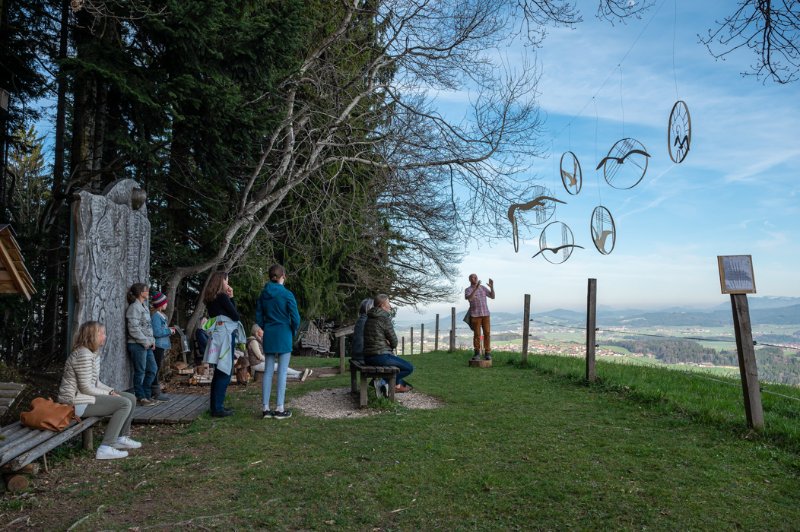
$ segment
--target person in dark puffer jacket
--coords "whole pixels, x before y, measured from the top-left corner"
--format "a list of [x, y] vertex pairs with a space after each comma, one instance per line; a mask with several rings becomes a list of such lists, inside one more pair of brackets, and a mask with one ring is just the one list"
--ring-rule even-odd
[[[404, 379], [413, 372], [414, 368], [412, 364], [392, 353], [397, 346], [398, 341], [393, 326], [391, 312], [391, 307], [388, 296], [384, 294], [380, 294], [374, 298], [374, 307], [367, 312], [367, 318], [364, 328], [364, 360], [366, 364], [376, 366], [395, 366], [400, 368], [395, 389], [396, 393], [404, 393], [411, 390], [411, 386]], [[388, 384], [383, 380], [374, 380], [373, 384], [379, 397], [388, 395]]]

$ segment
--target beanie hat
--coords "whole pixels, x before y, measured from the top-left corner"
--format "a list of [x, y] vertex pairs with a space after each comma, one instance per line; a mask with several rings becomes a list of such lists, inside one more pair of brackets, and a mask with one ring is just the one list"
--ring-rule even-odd
[[153, 308], [158, 308], [162, 306], [167, 304], [167, 298], [162, 292], [158, 292], [153, 295], [151, 300], [151, 304]]

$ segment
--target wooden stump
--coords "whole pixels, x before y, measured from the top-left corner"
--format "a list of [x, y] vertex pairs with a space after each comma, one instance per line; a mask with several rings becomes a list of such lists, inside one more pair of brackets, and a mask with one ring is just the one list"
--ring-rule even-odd
[[13, 474], [6, 477], [5, 480], [5, 486], [7, 490], [13, 493], [17, 493], [28, 489], [30, 482], [26, 475], [17, 474]]
[[480, 359], [482, 360], [469, 360], [469, 366], [472, 367], [487, 368], [491, 368], [492, 366], [492, 361], [490, 360], [486, 360]]

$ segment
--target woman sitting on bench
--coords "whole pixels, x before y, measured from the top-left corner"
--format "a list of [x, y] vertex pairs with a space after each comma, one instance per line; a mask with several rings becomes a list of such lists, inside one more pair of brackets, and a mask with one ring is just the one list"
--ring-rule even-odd
[[[404, 379], [413, 372], [414, 368], [410, 362], [395, 355], [391, 352], [397, 347], [397, 337], [393, 327], [391, 312], [392, 308], [387, 295], [381, 294], [374, 298], [374, 306], [367, 313], [367, 319], [364, 326], [364, 362], [369, 365], [376, 366], [395, 366], [399, 368], [395, 393], [402, 393], [409, 392], [412, 388]], [[388, 396], [388, 384], [384, 379], [373, 381], [377, 397]]]
[[[261, 372], [265, 372], [265, 357], [262, 350], [263, 334], [263, 330], [258, 324], [254, 324], [251, 328], [251, 335], [248, 339], [247, 343], [247, 347], [249, 366], [252, 373]], [[313, 373], [313, 369], [307, 368], [300, 371], [287, 366], [287, 378], [291, 378], [303, 382]], [[278, 373], [278, 362], [276, 361], [274, 365], [274, 371]]]
[[106, 340], [106, 331], [104, 326], [96, 321], [88, 321], [81, 325], [71, 353], [66, 362], [59, 390], [58, 403], [73, 405], [77, 416], [111, 416], [102, 441], [96, 452], [96, 459], [111, 459], [124, 458], [128, 456], [126, 449], [138, 449], [142, 444], [129, 437], [136, 399], [134, 395], [126, 392], [118, 392], [99, 381], [100, 351]]

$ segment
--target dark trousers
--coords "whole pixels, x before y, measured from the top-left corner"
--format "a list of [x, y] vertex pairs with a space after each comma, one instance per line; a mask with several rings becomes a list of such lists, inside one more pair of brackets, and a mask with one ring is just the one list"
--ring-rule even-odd
[[154, 356], [156, 363], [157, 368], [156, 375], [156, 382], [158, 381], [158, 377], [162, 366], [165, 350], [164, 348], [156, 347], [155, 346], [154, 350]]
[[212, 414], [222, 412], [224, 408], [223, 404], [225, 397], [227, 388], [231, 379], [231, 375], [225, 373], [219, 370], [215, 367], [211, 383], [210, 396], [210, 409]]
[[407, 384], [404, 379], [413, 372], [414, 368], [412, 364], [406, 360], [390, 353], [384, 353], [386, 354], [372, 355], [365, 355], [365, 363], [369, 365], [380, 366], [397, 366], [400, 370], [396, 377], [396, 384]]

